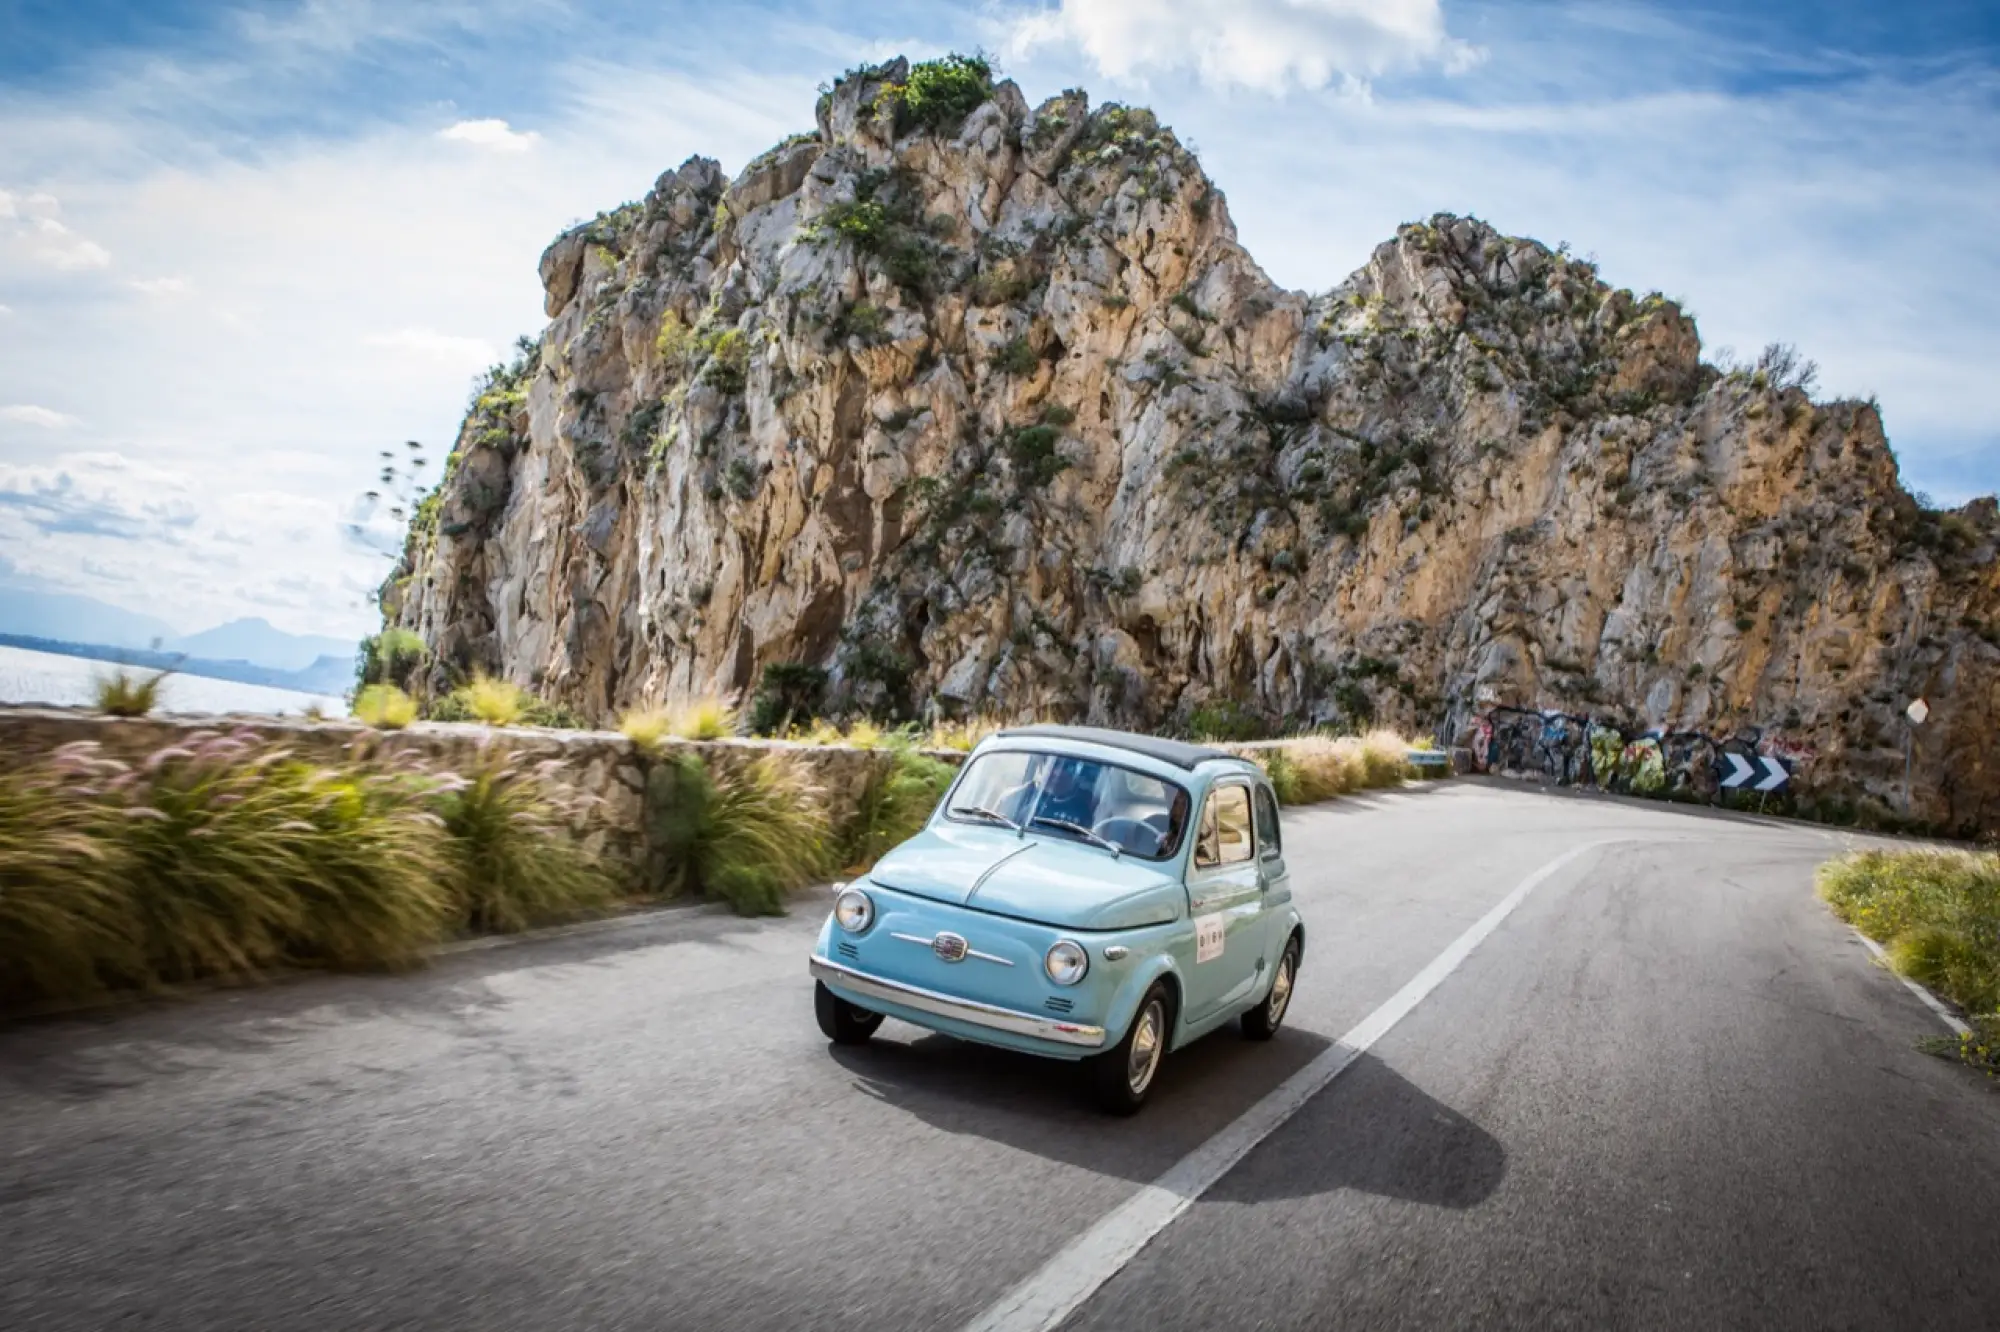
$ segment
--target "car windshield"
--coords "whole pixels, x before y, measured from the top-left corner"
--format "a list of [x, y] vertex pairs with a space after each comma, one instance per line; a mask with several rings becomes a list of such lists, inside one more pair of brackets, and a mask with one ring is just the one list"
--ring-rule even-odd
[[1167, 859], [1178, 849], [1188, 819], [1189, 799], [1184, 789], [1152, 776], [1113, 764], [1072, 756], [1020, 751], [998, 751], [974, 757], [952, 795], [946, 814], [957, 820], [1023, 828], [1092, 843], [1149, 860]]

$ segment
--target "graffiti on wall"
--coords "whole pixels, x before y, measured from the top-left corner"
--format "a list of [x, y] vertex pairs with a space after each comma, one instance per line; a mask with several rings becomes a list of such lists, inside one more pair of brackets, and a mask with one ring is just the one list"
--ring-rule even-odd
[[1653, 728], [1632, 733], [1597, 719], [1558, 711], [1495, 706], [1473, 718], [1466, 739], [1477, 771], [1543, 774], [1562, 786], [1592, 787], [1609, 791], [1713, 800], [1730, 777], [1745, 765], [1730, 762], [1729, 755], [1773, 760], [1790, 780], [1811, 764], [1816, 754], [1811, 745], [1750, 727], [1724, 738], [1697, 731]]

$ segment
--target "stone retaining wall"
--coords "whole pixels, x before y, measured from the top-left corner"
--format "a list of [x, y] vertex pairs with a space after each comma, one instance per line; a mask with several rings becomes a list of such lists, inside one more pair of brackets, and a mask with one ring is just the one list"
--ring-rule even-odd
[[[398, 731], [375, 730], [349, 720], [313, 721], [265, 716], [159, 715], [125, 720], [79, 709], [0, 708], [0, 769], [33, 761], [64, 745], [91, 741], [107, 756], [133, 763], [204, 733], [249, 733], [264, 743], [282, 745], [305, 757], [325, 760], [412, 755], [439, 769], [468, 767], [493, 746], [532, 764], [551, 763], [555, 779], [585, 797], [576, 831], [585, 844], [628, 873], [635, 885], [645, 879], [648, 854], [646, 805], [649, 781], [658, 793], [665, 783], [651, 775], [663, 758], [682, 750], [695, 750], [712, 769], [727, 772], [776, 750], [792, 753], [823, 790], [835, 828], [853, 816], [870, 781], [890, 761], [887, 751], [763, 740], [667, 741], [657, 755], [645, 752], [620, 733], [489, 727], [472, 723], [417, 723]], [[963, 756], [940, 751], [933, 756], [955, 763]]]

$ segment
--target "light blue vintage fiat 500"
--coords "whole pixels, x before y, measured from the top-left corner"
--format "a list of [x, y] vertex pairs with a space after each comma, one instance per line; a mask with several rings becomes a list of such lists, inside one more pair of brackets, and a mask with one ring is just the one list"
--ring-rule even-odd
[[1109, 1111], [1131, 1114], [1145, 1101], [1165, 1054], [1239, 1016], [1246, 1036], [1265, 1040], [1277, 1029], [1291, 998], [1304, 945], [1303, 925], [1292, 901], [1273, 792], [1258, 766], [1242, 759], [1175, 741], [1082, 727], [1032, 726], [999, 732], [976, 747], [924, 830], [880, 860], [864, 881], [836, 886], [837, 899], [810, 958], [819, 1026], [832, 1042], [851, 1045], [869, 1040], [886, 1015], [960, 1038], [1061, 1059], [1086, 1061], [1095, 1098]]

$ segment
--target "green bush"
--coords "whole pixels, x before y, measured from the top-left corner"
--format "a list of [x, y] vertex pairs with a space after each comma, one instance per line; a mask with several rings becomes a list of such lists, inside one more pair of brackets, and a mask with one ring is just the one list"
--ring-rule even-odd
[[1823, 864], [1817, 874], [1817, 889], [1837, 915], [1882, 944], [1895, 968], [1973, 1013], [2000, 1013], [2000, 854], [1941, 851], [1863, 851]]
[[867, 302], [858, 302], [843, 309], [833, 322], [832, 335], [839, 340], [854, 338], [866, 345], [876, 345], [888, 339], [888, 314], [881, 307]]
[[994, 350], [989, 358], [991, 366], [1002, 374], [1020, 376], [1032, 373], [1039, 364], [1039, 359], [1025, 337], [1017, 336]]
[[[856, 182], [854, 199], [833, 203], [804, 230], [807, 236], [822, 240], [844, 240], [852, 243], [859, 253], [876, 258], [883, 272], [904, 289], [921, 294], [930, 291], [937, 268], [937, 247], [916, 212], [917, 187], [899, 171], [872, 170], [861, 173]], [[845, 338], [849, 330], [842, 326], [855, 316], [846, 313], [835, 321], [834, 334]], [[881, 331], [886, 336], [886, 316]]]
[[935, 132], [954, 133], [968, 114], [991, 96], [993, 87], [991, 63], [982, 56], [953, 53], [939, 60], [914, 64], [905, 83], [886, 87], [878, 96], [878, 108], [886, 102], [892, 109], [898, 136], [920, 127]]
[[764, 668], [748, 714], [748, 728], [751, 733], [765, 736], [783, 734], [796, 723], [817, 715], [823, 703], [828, 675], [823, 668], [801, 663], [770, 663]]
[[357, 659], [357, 684], [364, 687], [373, 684], [387, 684], [406, 691], [412, 687], [416, 675], [424, 664], [426, 651], [422, 638], [411, 630], [388, 626], [378, 634], [362, 640]]
[[1054, 426], [1045, 424], [1019, 428], [1009, 433], [1005, 444], [1018, 481], [1026, 488], [1043, 488], [1071, 466], [1071, 462], [1057, 451], [1062, 432]]
[[1262, 719], [1238, 702], [1228, 699], [1215, 699], [1200, 704], [1189, 714], [1188, 731], [1195, 739], [1205, 741], [1243, 741], [1260, 739], [1268, 733], [1268, 728]]
[[840, 859], [850, 872], [858, 873], [924, 826], [956, 774], [950, 765], [917, 751], [913, 737], [896, 733], [887, 742], [889, 761], [875, 771], [863, 793], [857, 813], [843, 831]]
[[120, 669], [93, 681], [97, 710], [111, 716], [130, 718], [147, 716], [157, 705], [161, 684], [169, 673], [164, 671], [145, 677]]
[[741, 395], [746, 389], [750, 347], [748, 340], [740, 329], [728, 328], [703, 339], [702, 348], [708, 358], [699, 378], [724, 394]]
[[743, 915], [782, 914], [786, 895], [827, 872], [829, 857], [829, 833], [820, 792], [805, 779], [802, 769], [781, 754], [768, 754], [736, 772], [711, 773], [698, 755], [684, 752], [661, 759], [649, 772], [647, 802], [652, 857], [648, 876], [657, 891], [671, 894], [701, 893], [726, 901]]
[[597, 859], [572, 842], [565, 829], [578, 812], [547, 776], [526, 768], [520, 757], [490, 750], [448, 787], [439, 813], [450, 839], [453, 864], [452, 905], [460, 928], [474, 933], [513, 932], [602, 908], [613, 896], [611, 880]]

